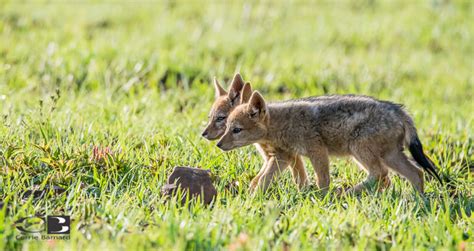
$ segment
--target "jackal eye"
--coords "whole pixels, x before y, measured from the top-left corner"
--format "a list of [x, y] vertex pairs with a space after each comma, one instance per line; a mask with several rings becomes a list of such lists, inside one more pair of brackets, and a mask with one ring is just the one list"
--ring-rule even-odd
[[220, 122], [224, 120], [225, 119], [227, 118], [224, 116], [218, 116], [216, 119], [217, 122]]
[[236, 134], [242, 131], [242, 128], [235, 128], [231, 131], [235, 134]]

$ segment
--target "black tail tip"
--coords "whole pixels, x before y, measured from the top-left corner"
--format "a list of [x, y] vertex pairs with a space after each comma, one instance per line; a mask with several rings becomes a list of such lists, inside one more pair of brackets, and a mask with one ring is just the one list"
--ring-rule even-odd
[[414, 137], [413, 137], [409, 145], [409, 150], [416, 162], [429, 174], [434, 177], [442, 184], [443, 184], [443, 182], [441, 178], [438, 174], [436, 170], [435, 166], [431, 160], [425, 155], [423, 151], [423, 147], [418, 137], [416, 136]]

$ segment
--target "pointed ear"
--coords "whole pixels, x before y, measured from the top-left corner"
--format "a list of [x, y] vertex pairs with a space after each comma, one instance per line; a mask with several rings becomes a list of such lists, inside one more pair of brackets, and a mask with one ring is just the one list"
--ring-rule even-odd
[[248, 102], [249, 101], [252, 94], [252, 91], [251, 86], [249, 82], [247, 82], [244, 86], [241, 93], [240, 104], [243, 104]]
[[265, 115], [267, 110], [266, 103], [264, 99], [261, 94], [257, 91], [255, 91], [250, 98], [248, 105], [248, 112], [251, 118], [263, 118]]
[[226, 95], [227, 93], [222, 87], [219, 83], [216, 77], [214, 77], [215, 96], [216, 99], [221, 96]]
[[239, 99], [242, 89], [244, 85], [244, 82], [240, 74], [238, 72], [234, 77], [230, 87], [229, 90], [228, 96], [231, 101], [232, 105], [236, 105], [237, 102], [235, 101], [239, 101]]

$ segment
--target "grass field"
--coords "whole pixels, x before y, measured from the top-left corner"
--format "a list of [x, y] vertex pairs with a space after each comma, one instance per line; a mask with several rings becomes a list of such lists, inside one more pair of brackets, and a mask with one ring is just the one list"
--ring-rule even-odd
[[[215, 0], [206, 4], [196, 1], [111, 1], [106, 3], [95, 1], [1, 1], [0, 6], [0, 200], [0, 250], [18, 249], [135, 250], [149, 249], [176, 250], [228, 249], [233, 250], [342, 250], [474, 250], [474, 170], [474, 74], [474, 4], [470, 1], [337, 1], [308, 2], [235, 2], [225, 5]], [[298, 192], [288, 171], [265, 194], [249, 195], [248, 184], [263, 162], [252, 146], [224, 153], [200, 136], [215, 94], [210, 81], [215, 75], [223, 82], [227, 81], [238, 71], [271, 101], [315, 95], [352, 93], [370, 95], [404, 104], [413, 116], [426, 151], [440, 169], [441, 174], [455, 180], [457, 189], [448, 189], [428, 179], [425, 198], [416, 195], [408, 182], [393, 174], [390, 189], [356, 196], [322, 196], [314, 187]], [[196, 166], [211, 170], [219, 195], [211, 208], [197, 204], [181, 207], [162, 198], [160, 190], [172, 168], [177, 165]], [[71, 215], [71, 240], [40, 241], [17, 239], [20, 234], [14, 224], [19, 218], [34, 215]], [[365, 176], [350, 159], [335, 159], [331, 163], [331, 189], [360, 182]], [[57, 186], [67, 190], [59, 194], [50, 191], [40, 199], [23, 194], [35, 187]], [[312, 180], [315, 174], [307, 160], [306, 166]], [[107, 153], [103, 156], [94, 155], [94, 148]]]

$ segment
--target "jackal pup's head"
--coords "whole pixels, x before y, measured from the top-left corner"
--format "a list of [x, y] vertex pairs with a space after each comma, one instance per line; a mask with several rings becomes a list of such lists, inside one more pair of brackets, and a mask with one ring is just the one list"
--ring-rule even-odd
[[223, 150], [227, 151], [254, 143], [256, 143], [264, 138], [267, 132], [267, 125], [268, 117], [267, 106], [261, 94], [256, 91], [251, 96], [248, 103], [242, 104], [236, 107], [230, 114], [227, 123], [226, 131], [218, 143], [217, 146]]
[[240, 74], [237, 73], [234, 77], [228, 92], [223, 89], [219, 83], [216, 78], [214, 78], [215, 96], [215, 101], [213, 105], [209, 114], [209, 120], [208, 124], [202, 133], [203, 137], [209, 140], [214, 140], [220, 138], [224, 134], [226, 127], [226, 121], [228, 116], [232, 111], [235, 107], [244, 102], [247, 102], [250, 97], [251, 93], [251, 87], [249, 83], [244, 83], [244, 82]]

